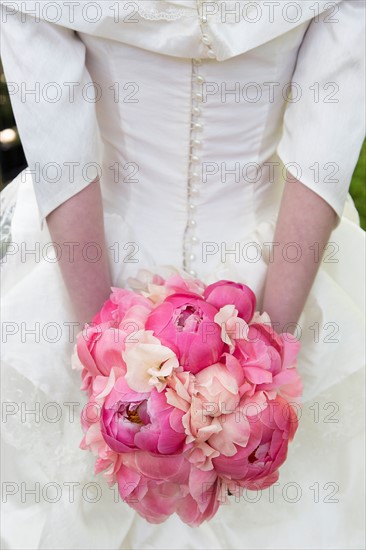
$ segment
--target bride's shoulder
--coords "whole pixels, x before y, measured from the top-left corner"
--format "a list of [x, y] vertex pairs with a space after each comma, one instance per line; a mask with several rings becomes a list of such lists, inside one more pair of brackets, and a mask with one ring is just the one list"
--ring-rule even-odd
[[[329, 23], [335, 19], [339, 5], [344, 2], [352, 3], [352, 0], [319, 1], [314, 4], [305, 0], [298, 2], [288, 2], [284, 0], [277, 2], [266, 2], [262, 0], [132, 0], [114, 1], [110, 0], [67, 2], [56, 0], [52, 2], [40, 2], [36, 0], [0, 0], [3, 12], [1, 21], [6, 22], [12, 17], [18, 18], [23, 24], [30, 19], [37, 23], [44, 21], [50, 24], [100, 38], [110, 39], [167, 55], [182, 57], [193, 57], [212, 58], [221, 61], [234, 57], [284, 35], [295, 29], [301, 30], [312, 20], [318, 21], [319, 15], [325, 11], [329, 12]], [[43, 32], [43, 28], [39, 27], [38, 32]]]

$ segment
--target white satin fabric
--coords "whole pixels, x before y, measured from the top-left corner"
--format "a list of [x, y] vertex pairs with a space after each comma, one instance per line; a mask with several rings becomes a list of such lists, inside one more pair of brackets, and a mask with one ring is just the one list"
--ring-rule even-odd
[[[173, 140], [182, 127], [188, 132], [191, 92], [189, 84], [192, 58], [203, 58], [207, 85], [212, 78], [218, 87], [217, 96], [227, 88], [229, 101], [239, 101], [243, 118], [237, 152], [260, 164], [276, 151], [295, 176], [332, 206], [340, 220], [352, 175], [365, 133], [365, 83], [362, 77], [365, 65], [364, 39], [365, 3], [357, 0], [320, 1], [314, 5], [306, 0], [296, 3], [285, 1], [186, 1], [162, 2], [148, 1], [50, 2], [1, 0], [3, 28], [1, 42], [3, 63], [16, 119], [29, 166], [32, 171], [41, 225], [51, 211], [90, 183], [100, 171], [91, 165], [104, 165], [113, 156], [112, 164], [120, 161], [121, 154], [130, 162], [143, 166], [147, 161], [146, 151], [135, 146], [136, 141], [151, 131], [142, 115], [142, 109], [157, 133], [170, 132]], [[152, 122], [153, 98], [159, 110], [163, 104], [172, 121], [169, 129], [162, 123], [163, 112], [158, 111]], [[187, 163], [183, 144], [167, 164]], [[111, 143], [110, 117], [126, 120], [125, 127], [112, 128], [114, 135]], [[132, 136], [129, 130], [133, 115], [140, 126]], [[162, 79], [161, 86], [151, 89], [149, 77]], [[237, 84], [240, 88], [238, 100], [229, 93]], [[204, 109], [203, 117], [216, 116], [208, 106]], [[222, 132], [222, 120], [217, 116], [218, 131]], [[104, 169], [104, 187], [108, 186], [108, 175]], [[39, 134], [38, 140], [34, 139], [35, 120]], [[215, 75], [215, 64], [224, 66]], [[244, 54], [237, 66], [234, 58]], [[212, 103], [212, 85], [207, 103]], [[291, 86], [291, 101], [285, 101]], [[154, 173], [158, 179], [171, 176]], [[88, 137], [80, 143], [81, 134]]]
[[110, 0], [91, 2], [84, 0], [76, 2], [66, 2], [62, 0], [55, 0], [48, 6], [35, 0], [0, 0], [5, 9], [3, 19], [8, 23], [16, 11], [21, 12], [25, 15], [66, 28], [103, 38], [111, 39], [169, 55], [181, 57], [209, 57], [207, 45], [202, 41], [202, 33], [208, 33], [210, 37], [210, 47], [213, 51], [217, 60], [222, 61], [254, 48], [287, 32], [331, 8], [329, 22], [336, 21], [337, 4], [345, 0], [335, 0], [331, 3], [325, 0], [320, 0], [315, 7], [303, 0], [292, 6], [283, 0], [253, 0], [178, 0], [174, 1], [124, 0], [117, 2]]
[[[339, 219], [299, 322], [301, 349], [298, 367], [304, 381], [304, 403], [298, 432], [277, 486], [257, 495], [249, 492], [239, 501], [223, 506], [211, 522], [192, 530], [174, 516], [162, 525], [149, 525], [122, 502], [114, 502], [115, 494], [93, 471], [93, 457], [77, 448], [82, 434], [77, 416], [84, 402], [77, 373], [71, 370], [75, 317], [52, 250], [47, 225], [39, 229], [39, 213], [81, 189], [69, 186], [66, 194], [41, 199], [29, 171], [19, 175], [3, 193], [4, 201], [16, 194], [16, 202], [10, 224], [12, 245], [2, 266], [3, 300], [2, 393], [6, 403], [3, 427], [3, 548], [14, 549], [211, 549], [363, 548], [363, 444], [364, 312], [365, 243], [357, 212], [343, 180], [342, 196], [317, 187], [317, 192], [336, 207]], [[85, 50], [88, 75], [106, 91], [111, 84], [119, 82], [122, 101], [105, 100], [95, 103], [95, 114], [103, 145], [103, 175], [101, 180], [108, 252], [115, 286], [124, 286], [139, 268], [156, 269], [166, 264], [190, 270], [207, 282], [223, 278], [245, 282], [257, 293], [259, 310], [284, 181], [283, 162], [294, 160], [278, 154], [284, 113], [287, 142], [299, 115], [299, 104], [286, 105], [281, 93], [272, 101], [237, 101], [234, 94], [222, 99], [222, 82], [230, 89], [238, 83], [277, 81], [284, 85], [300, 67], [301, 48], [307, 26], [306, 22], [286, 33], [286, 39], [267, 41], [249, 51], [222, 61], [173, 56], [80, 32], [77, 38], [61, 31], [69, 52]], [[69, 105], [65, 113], [58, 109], [53, 113], [56, 130], [63, 127], [60, 140], [51, 124], [49, 137], [44, 135], [44, 118], [21, 118], [28, 145], [32, 127], [34, 151], [48, 149], [49, 158], [58, 158], [59, 147], [74, 148], [69, 160], [88, 158], [93, 120], [83, 102], [80, 110]], [[321, 120], [354, 120], [354, 109], [327, 111], [325, 104], [319, 112]], [[355, 152], [348, 149], [347, 140], [343, 154], [337, 158], [341, 166], [355, 164]], [[205, 101], [199, 97], [198, 76], [213, 85]], [[297, 129], [317, 142], [318, 127], [312, 119], [311, 126]], [[124, 84], [138, 83], [137, 102], [122, 100], [136, 88], [123, 88]], [[48, 36], [57, 42], [61, 35], [53, 25]], [[261, 167], [260, 177], [252, 177], [251, 162]], [[18, 55], [7, 43], [8, 61]], [[213, 169], [204, 182], [202, 167]], [[278, 163], [272, 177], [269, 163]], [[116, 183], [114, 164], [120, 169]], [[305, 104], [314, 116], [310, 100]], [[357, 141], [362, 126], [357, 122]], [[238, 177], [234, 163], [241, 165]], [[35, 415], [25, 414], [33, 407]]]

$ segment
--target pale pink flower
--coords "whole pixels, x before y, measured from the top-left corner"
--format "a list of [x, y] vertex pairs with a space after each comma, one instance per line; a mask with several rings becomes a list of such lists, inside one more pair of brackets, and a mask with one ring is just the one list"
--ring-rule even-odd
[[215, 315], [214, 320], [221, 328], [221, 337], [224, 343], [228, 344], [230, 353], [234, 352], [235, 346], [235, 340], [240, 339], [247, 339], [249, 328], [247, 322], [238, 317], [238, 311], [234, 305], [227, 305], [220, 308], [219, 312]]
[[180, 371], [178, 368], [169, 379], [166, 389], [166, 394], [167, 402], [176, 408], [186, 413], [190, 407], [193, 393], [194, 393], [195, 383], [195, 376], [191, 373], [187, 371]]
[[[196, 374], [195, 383], [196, 396], [202, 401], [205, 412], [205, 416], [210, 416], [214, 417], [232, 412], [238, 404], [240, 399], [239, 388], [244, 382], [244, 376], [239, 364], [237, 365], [239, 368], [229, 370], [224, 362], [209, 366]], [[228, 354], [222, 358], [227, 359]]]
[[152, 331], [141, 330], [134, 334], [134, 339], [135, 343], [126, 345], [126, 349], [123, 353], [123, 357], [126, 364], [127, 372], [125, 378], [131, 389], [142, 392], [149, 392], [154, 386], [161, 392], [166, 385], [167, 379], [172, 373], [174, 369], [178, 368], [179, 364], [178, 360], [174, 352], [169, 348], [161, 344], [160, 340], [152, 335]]
[[259, 311], [256, 311], [253, 316], [249, 324], [254, 324], [252, 323], [260, 324], [264, 324], [270, 326], [271, 326], [271, 321], [270, 317], [267, 312], [262, 312], [262, 314], [261, 315]]
[[156, 305], [160, 304], [170, 295], [182, 292], [196, 293], [196, 294], [202, 295], [206, 286], [200, 281], [192, 277], [186, 276], [184, 279], [181, 274], [177, 273], [170, 276], [165, 280], [153, 283], [152, 281], [147, 284], [147, 290], [141, 292], [142, 294]]

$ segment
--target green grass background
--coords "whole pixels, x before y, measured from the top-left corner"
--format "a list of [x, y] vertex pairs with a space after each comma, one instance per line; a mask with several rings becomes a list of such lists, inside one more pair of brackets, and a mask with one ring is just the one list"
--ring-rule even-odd
[[360, 224], [363, 229], [366, 230], [366, 141], [365, 141], [361, 150], [360, 156], [353, 175], [350, 187], [350, 193], [354, 201], [360, 217]]

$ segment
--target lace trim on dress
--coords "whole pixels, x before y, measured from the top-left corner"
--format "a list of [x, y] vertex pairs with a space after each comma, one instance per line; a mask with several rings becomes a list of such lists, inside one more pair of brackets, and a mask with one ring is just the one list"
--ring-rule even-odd
[[[93, 469], [93, 457], [82, 451], [79, 447], [83, 434], [80, 422], [80, 415], [86, 400], [80, 390], [80, 396], [74, 392], [60, 398], [45, 392], [28, 378], [7, 362], [3, 365], [6, 373], [2, 378], [2, 386], [1, 393], [3, 406], [2, 431], [3, 441], [21, 454], [28, 455], [27, 459], [40, 466], [44, 474], [52, 481], [74, 481], [79, 482], [88, 480]], [[25, 478], [33, 473], [29, 471], [24, 473]], [[21, 354], [18, 361], [18, 367], [21, 360]]]
[[208, 16], [209, 21], [213, 23], [222, 23], [234, 24], [246, 19], [250, 22], [261, 16], [262, 11], [261, 4], [262, 0], [242, 0], [239, 2], [236, 0], [198, 0], [194, 1], [186, 0], [179, 0], [175, 1], [161, 0], [152, 1], [146, 0], [136, 0], [123, 3], [123, 10], [129, 10], [128, 17], [139, 15], [142, 19], [160, 21], [158, 20], [175, 21], [184, 17], [198, 17], [203, 18]]
[[[5, 258], [9, 243], [11, 242], [11, 226], [12, 218], [16, 204], [16, 201], [19, 184], [18, 179], [15, 179], [5, 187], [3, 191], [0, 194], [0, 260]], [[0, 261], [0, 267], [3, 265]]]
[[197, 16], [197, 12], [191, 8], [195, 6], [175, 7], [169, 2], [163, 0], [159, 1], [134, 0], [133, 2], [124, 2], [124, 9], [129, 10], [129, 16], [131, 18], [137, 14], [144, 19], [154, 21], [163, 20], [170, 21], [174, 21], [184, 17], [188, 17]]

